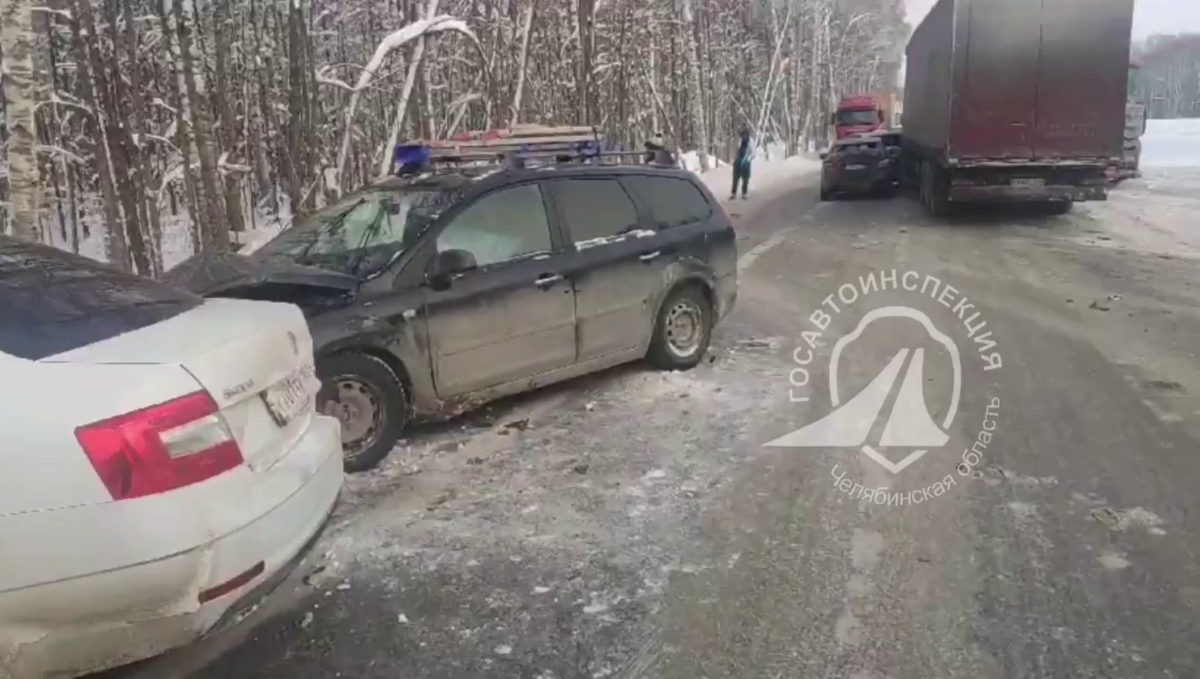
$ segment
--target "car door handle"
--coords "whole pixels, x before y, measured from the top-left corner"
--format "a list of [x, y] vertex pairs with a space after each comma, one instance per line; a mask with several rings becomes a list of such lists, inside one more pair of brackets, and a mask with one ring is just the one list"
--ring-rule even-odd
[[551, 286], [555, 283], [563, 280], [564, 276], [557, 274], [543, 274], [534, 281], [535, 286], [540, 288], [545, 289]]
[[645, 254], [639, 256], [639, 260], [643, 262], [650, 262], [654, 260], [663, 254], [663, 250], [657, 250], [652, 252]]

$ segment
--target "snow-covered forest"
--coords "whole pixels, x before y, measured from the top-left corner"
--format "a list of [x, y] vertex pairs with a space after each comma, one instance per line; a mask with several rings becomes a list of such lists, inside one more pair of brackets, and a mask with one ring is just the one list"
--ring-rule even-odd
[[1147, 102], [1150, 118], [1191, 118], [1200, 117], [1200, 34], [1156, 35], [1134, 46], [1141, 65], [1135, 83], [1136, 93]]
[[387, 173], [393, 142], [524, 123], [593, 125], [614, 141], [632, 149], [657, 131], [679, 150], [694, 150], [704, 164], [730, 156], [740, 126], [793, 152], [823, 141], [831, 108], [841, 94], [885, 89], [893, 84], [908, 32], [898, 0], [258, 0], [4, 0], [0, 15], [0, 60], [4, 68], [0, 212], [6, 233], [81, 252], [153, 276], [201, 248], [228, 248], [246, 231], [277, 227]]

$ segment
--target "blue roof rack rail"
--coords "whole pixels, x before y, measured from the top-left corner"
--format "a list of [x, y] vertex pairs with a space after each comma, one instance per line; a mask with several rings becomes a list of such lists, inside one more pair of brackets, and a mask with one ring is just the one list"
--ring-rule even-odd
[[645, 152], [603, 151], [604, 139], [594, 128], [585, 126], [555, 127], [536, 125], [519, 125], [512, 128], [470, 132], [443, 140], [416, 140], [397, 144], [394, 153], [395, 174], [403, 176], [440, 171], [489, 171], [502, 167], [534, 167], [565, 163], [617, 162], [620, 156], [639, 157]]

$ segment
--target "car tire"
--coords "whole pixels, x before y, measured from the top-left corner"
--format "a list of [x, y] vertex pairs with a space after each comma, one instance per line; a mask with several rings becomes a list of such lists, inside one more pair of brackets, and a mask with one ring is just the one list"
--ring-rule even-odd
[[408, 394], [403, 382], [387, 363], [377, 357], [358, 352], [350, 351], [333, 354], [317, 360], [317, 373], [323, 385], [318, 396], [318, 412], [338, 418], [342, 425], [342, 437], [344, 468], [347, 473], [361, 472], [373, 468], [388, 455], [410, 420]]
[[819, 201], [823, 201], [822, 202], [831, 200], [832, 195], [830, 191], [823, 185], [822, 185], [820, 189], [819, 197]]
[[1074, 202], [1069, 200], [1050, 203], [1047, 212], [1052, 215], [1066, 215], [1072, 211]]
[[665, 370], [687, 370], [698, 364], [706, 352], [711, 339], [711, 331], [714, 324], [712, 306], [701, 290], [695, 285], [686, 285], [675, 288], [668, 294], [658, 313], [647, 356], [648, 361], [655, 367]]

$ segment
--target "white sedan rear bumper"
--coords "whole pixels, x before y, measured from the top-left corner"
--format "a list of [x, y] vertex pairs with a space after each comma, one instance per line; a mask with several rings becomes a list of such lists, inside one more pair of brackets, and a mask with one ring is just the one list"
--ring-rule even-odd
[[[288, 453], [269, 469], [253, 473], [246, 467], [209, 480], [207, 493], [232, 494], [230, 505], [262, 505], [262, 497], [246, 502], [244, 495], [288, 490], [269, 510], [232, 531], [190, 549], [150, 561], [0, 593], [0, 676], [38, 677], [53, 673], [62, 677], [91, 672], [153, 656], [195, 640], [214, 625], [243, 596], [284, 569], [321, 528], [336, 502], [343, 480], [340, 432], [336, 419], [314, 415], [309, 429]], [[256, 576], [215, 599], [201, 603], [200, 594], [252, 570]], [[0, 535], [24, 532], [4, 523], [22, 521], [22, 517], [0, 517]], [[122, 530], [100, 521], [94, 530]], [[20, 547], [3, 559], [21, 559]], [[87, 512], [87, 507], [60, 512]], [[65, 516], [67, 524], [79, 519]]]

